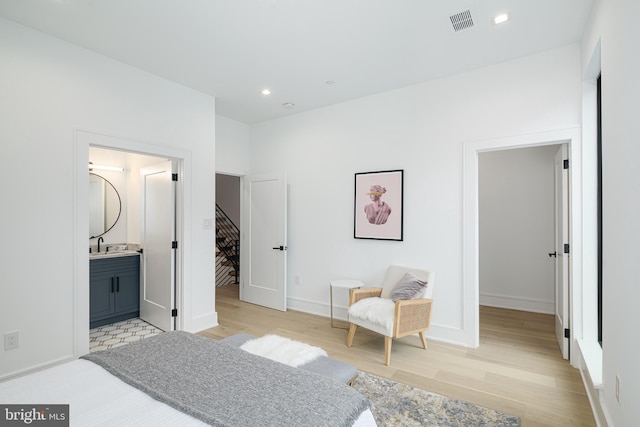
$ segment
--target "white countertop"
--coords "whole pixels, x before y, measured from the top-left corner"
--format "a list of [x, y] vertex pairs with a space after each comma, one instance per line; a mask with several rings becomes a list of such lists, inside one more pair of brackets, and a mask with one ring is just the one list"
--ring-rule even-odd
[[129, 256], [140, 255], [140, 253], [134, 250], [123, 250], [119, 251], [111, 251], [91, 252], [89, 255], [90, 260], [97, 259], [111, 258], [118, 257]]

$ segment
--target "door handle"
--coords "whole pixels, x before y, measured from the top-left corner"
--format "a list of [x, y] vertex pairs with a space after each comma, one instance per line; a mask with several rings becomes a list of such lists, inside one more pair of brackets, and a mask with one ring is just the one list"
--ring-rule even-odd
[[278, 247], [274, 247], [271, 249], [276, 250], [284, 251], [288, 248], [285, 246], [280, 246]]
[[114, 293], [114, 280], [113, 275], [110, 279], [111, 289], [111, 293]]
[[554, 253], [549, 253], [548, 256], [551, 257], [557, 257], [557, 251], [552, 252]]
[[116, 281], [116, 292], [119, 292], [119, 287], [120, 289], [119, 282], [119, 276], [117, 276]]

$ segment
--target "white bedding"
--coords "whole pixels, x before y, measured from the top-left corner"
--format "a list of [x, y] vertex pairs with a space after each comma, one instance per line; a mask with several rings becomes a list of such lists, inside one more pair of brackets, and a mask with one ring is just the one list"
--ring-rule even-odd
[[[94, 363], [84, 360], [77, 360], [0, 383], [0, 404], [70, 404], [70, 426], [91, 426], [202, 426], [206, 424], [148, 396], [148, 395], [125, 383]], [[356, 427], [371, 427], [376, 426], [371, 410], [364, 411], [354, 425]]]

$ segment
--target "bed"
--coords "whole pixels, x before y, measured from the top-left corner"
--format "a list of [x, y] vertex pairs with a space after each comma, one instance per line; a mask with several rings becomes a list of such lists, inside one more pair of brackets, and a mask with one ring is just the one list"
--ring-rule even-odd
[[80, 359], [0, 383], [0, 404], [70, 404], [70, 426], [200, 426], [205, 425], [228, 426], [259, 425], [288, 426], [311, 425], [371, 427], [376, 425], [366, 399], [351, 388], [335, 380], [248, 353], [238, 348], [184, 332], [175, 331], [162, 334], [120, 347], [90, 354]]

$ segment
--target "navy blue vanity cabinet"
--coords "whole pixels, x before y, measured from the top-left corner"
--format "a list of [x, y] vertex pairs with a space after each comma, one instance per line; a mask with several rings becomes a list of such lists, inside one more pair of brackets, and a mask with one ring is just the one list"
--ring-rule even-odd
[[139, 316], [140, 258], [138, 254], [137, 255], [90, 259], [90, 328], [93, 328]]

